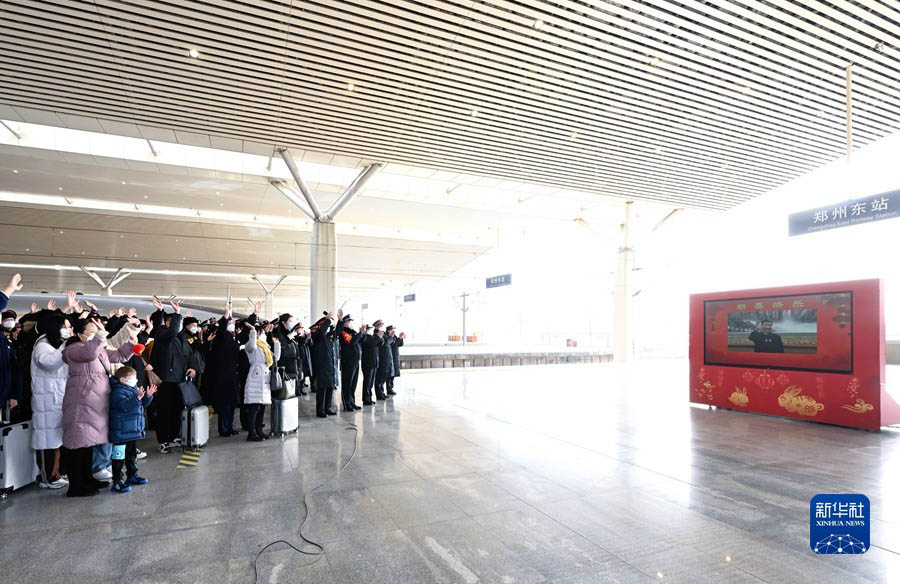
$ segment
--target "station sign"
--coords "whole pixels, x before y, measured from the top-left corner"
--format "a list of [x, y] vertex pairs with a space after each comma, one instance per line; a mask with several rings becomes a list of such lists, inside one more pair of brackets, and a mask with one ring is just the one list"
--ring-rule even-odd
[[361, 307], [362, 310], [364, 310], [368, 309], [368, 303], [363, 303]]
[[814, 209], [793, 213], [789, 217], [789, 236], [793, 236], [823, 231], [893, 218], [900, 217], [900, 189], [880, 194], [869, 196]]
[[503, 286], [511, 285], [511, 274], [499, 275], [501, 276], [490, 277], [486, 279], [486, 288], [488, 289]]
[[414, 302], [416, 299], [416, 295], [414, 294], [409, 294], [404, 296], [404, 301], [405, 303], [410, 302]]

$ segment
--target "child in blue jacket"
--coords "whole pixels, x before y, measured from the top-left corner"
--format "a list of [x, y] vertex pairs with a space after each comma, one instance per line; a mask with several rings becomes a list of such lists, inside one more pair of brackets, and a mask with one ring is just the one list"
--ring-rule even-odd
[[[135, 369], [125, 366], [118, 369], [110, 380], [111, 390], [109, 408], [109, 440], [113, 444], [112, 463], [112, 492], [125, 493], [131, 490], [130, 485], [142, 485], [148, 483], [147, 479], [139, 476], [136, 461], [136, 441], [145, 437], [145, 423], [143, 409], [149, 405], [158, 386], [137, 387], [137, 373]], [[122, 474], [123, 464], [126, 468], [128, 478], [123, 480]]]

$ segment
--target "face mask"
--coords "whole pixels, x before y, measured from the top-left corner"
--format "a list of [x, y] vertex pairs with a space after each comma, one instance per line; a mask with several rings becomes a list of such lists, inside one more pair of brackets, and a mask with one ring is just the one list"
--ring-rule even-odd
[[229, 323], [226, 328], [227, 331], [229, 332], [233, 332], [235, 331], [235, 327], [234, 323]]
[[66, 328], [62, 328], [64, 329], [60, 329], [60, 338], [64, 340], [68, 339], [71, 337], [72, 333], [72, 329]]
[[126, 385], [131, 387], [135, 387], [137, 385], [137, 381], [138, 381], [136, 376], [132, 376], [121, 381]]
[[199, 329], [199, 327], [193, 326], [188, 328], [188, 332], [193, 335], [195, 335], [198, 333]]
[[267, 336], [266, 334], [262, 334], [260, 335], [259, 336], [259, 340], [266, 342], [267, 340]]
[[86, 342], [88, 342], [94, 339], [95, 335], [96, 334], [85, 335], [84, 340]]
[[10, 329], [14, 328], [16, 321], [13, 319], [7, 319], [2, 322], [2, 326], [6, 329]]
[[294, 327], [296, 324], [296, 320], [294, 319], [289, 319], [287, 323], [288, 327], [289, 330], [294, 328]]

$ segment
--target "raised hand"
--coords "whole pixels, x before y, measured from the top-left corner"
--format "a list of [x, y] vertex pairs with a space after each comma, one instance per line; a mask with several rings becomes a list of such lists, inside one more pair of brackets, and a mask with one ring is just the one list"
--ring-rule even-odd
[[127, 314], [129, 318], [134, 318], [137, 314], [137, 309], [134, 307], [132, 307], [128, 309]]
[[399, 336], [399, 338], [404, 339], [406, 338], [405, 332], [401, 332]]
[[47, 304], [47, 309], [53, 311], [57, 309], [57, 304], [55, 300], [49, 300]]
[[114, 317], [116, 314], [116, 310], [114, 309], [110, 309], [112, 310], [108, 311], [107, 316], [110, 318]]
[[36, 313], [39, 309], [37, 303], [32, 303], [31, 306], [31, 313]]
[[231, 319], [232, 313], [232, 307], [230, 303], [227, 303], [225, 307], [225, 311], [224, 316], [226, 320], [227, 320]]
[[146, 391], [147, 396], [151, 396], [155, 394], [158, 388], [157, 385], [154, 385], [152, 383]]
[[120, 317], [124, 316], [126, 312], [124, 308], [125, 307], [118, 307], [115, 312], [115, 314], [119, 317]]
[[161, 310], [163, 309], [163, 305], [162, 303], [157, 296], [153, 295], [153, 304], [157, 310]]
[[14, 293], [21, 290], [23, 286], [21, 283], [22, 278], [20, 274], [16, 273], [11, 278], [3, 290], [4, 294], [9, 297]]
[[192, 317], [192, 313], [191, 311], [187, 311], [185, 315], [187, 317]]
[[93, 304], [93, 303], [86, 299], [83, 299], [84, 304], [89, 307], [92, 311], [99, 312], [97, 306]]
[[137, 399], [140, 400], [144, 397], [146, 389], [145, 387], [139, 387], [137, 390]]
[[78, 303], [76, 297], [76, 293], [73, 289], [67, 292], [67, 309], [75, 309]]
[[176, 299], [172, 298], [169, 302], [170, 306], [174, 309], [175, 314], [180, 314], [181, 308], [180, 304]]
[[262, 303], [259, 301], [255, 301], [254, 304], [254, 314], [259, 314], [261, 311], [262, 307]]
[[102, 322], [97, 318], [93, 318], [90, 322], [96, 326], [97, 330], [97, 335], [103, 337], [107, 336], [108, 333], [105, 328]]

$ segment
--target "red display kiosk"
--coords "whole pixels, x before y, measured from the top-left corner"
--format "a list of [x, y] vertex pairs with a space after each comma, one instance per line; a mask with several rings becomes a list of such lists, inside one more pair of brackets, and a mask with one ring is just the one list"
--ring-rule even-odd
[[900, 405], [887, 394], [885, 387], [885, 332], [882, 282], [878, 280], [855, 281], [691, 295], [690, 301], [690, 401], [719, 407], [788, 417], [872, 430], [900, 422]]

